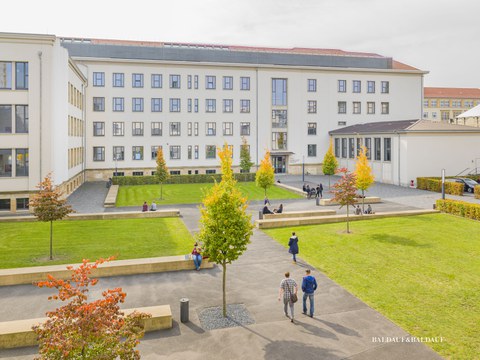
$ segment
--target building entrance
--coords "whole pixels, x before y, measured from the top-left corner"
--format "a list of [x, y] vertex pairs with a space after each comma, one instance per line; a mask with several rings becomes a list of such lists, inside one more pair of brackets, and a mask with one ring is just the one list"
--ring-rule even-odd
[[275, 173], [280, 174], [286, 173], [287, 169], [286, 170], [287, 156], [272, 156], [272, 162], [274, 169]]

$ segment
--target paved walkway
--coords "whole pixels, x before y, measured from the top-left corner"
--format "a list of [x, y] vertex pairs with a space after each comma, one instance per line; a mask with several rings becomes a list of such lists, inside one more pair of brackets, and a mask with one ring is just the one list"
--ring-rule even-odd
[[[221, 305], [222, 273], [219, 267], [209, 270], [176, 272], [107, 278], [102, 279], [92, 295], [99, 294], [103, 288], [121, 287], [128, 293], [124, 308], [170, 304], [174, 315], [174, 326], [171, 330], [147, 334], [139, 347], [142, 354], [142, 359], [281, 359], [349, 359], [356, 360], [379, 359], [442, 359], [422, 343], [380, 343], [372, 341], [372, 337], [407, 337], [407, 333], [328, 278], [320, 270], [311, 269], [320, 286], [316, 293], [316, 313], [313, 319], [301, 314], [301, 303], [296, 304], [296, 321], [293, 325], [283, 314], [283, 305], [277, 301], [278, 287], [285, 271], [290, 271], [294, 279], [300, 282], [306, 268], [312, 267], [300, 258], [298, 265], [293, 265], [286, 249], [262, 232], [255, 229], [251, 244], [243, 256], [227, 268], [227, 303], [244, 303], [256, 323], [251, 326], [205, 331], [201, 328], [197, 313], [204, 308]], [[53, 305], [46, 299], [51, 290], [20, 285], [0, 288], [0, 321], [37, 317], [43, 316]], [[429, 210], [433, 206], [428, 197], [424, 201], [418, 190], [378, 186], [379, 191], [387, 191], [390, 197], [388, 202], [377, 205], [387, 208], [419, 208], [418, 204], [424, 204]], [[192, 233], [198, 230], [199, 211], [196, 205], [185, 205], [180, 207], [184, 222]], [[35, 353], [34, 347], [0, 351], [0, 359], [32, 359]], [[190, 322], [185, 324], [179, 323], [179, 300], [182, 296], [190, 298]], [[316, 207], [314, 200], [285, 201], [288, 210]], [[89, 195], [84, 193], [80, 199], [86, 204], [85, 210], [90, 211], [89, 205], [97, 202], [87, 200]], [[255, 216], [261, 206], [259, 202], [251, 203], [250, 210]], [[401, 202], [392, 202], [393, 197]]]

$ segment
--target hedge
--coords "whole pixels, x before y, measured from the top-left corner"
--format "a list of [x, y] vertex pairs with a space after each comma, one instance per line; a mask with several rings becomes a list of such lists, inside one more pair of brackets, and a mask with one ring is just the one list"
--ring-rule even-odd
[[474, 196], [476, 199], [480, 199], [480, 185], [478, 185], [474, 187]]
[[447, 213], [464, 217], [471, 219], [480, 220], [480, 204], [475, 204], [462, 201], [452, 200], [444, 200], [440, 199], [436, 201], [436, 208], [441, 211]]
[[[442, 192], [442, 183], [441, 178], [436, 178], [428, 177], [430, 178], [422, 177], [418, 177], [417, 180], [417, 188], [419, 189], [437, 192]], [[445, 193], [447, 194], [463, 196], [464, 190], [464, 186], [462, 183], [450, 182], [445, 182]]]
[[[172, 175], [164, 184], [177, 184], [200, 183], [212, 183], [215, 181], [220, 182], [222, 174], [198, 174], [196, 175]], [[121, 176], [117, 177], [113, 177], [112, 180], [113, 184], [118, 185], [138, 185], [155, 184], [159, 184], [158, 178], [155, 176]], [[240, 182], [248, 182], [255, 181], [255, 173], [238, 173], [234, 175], [235, 179]]]

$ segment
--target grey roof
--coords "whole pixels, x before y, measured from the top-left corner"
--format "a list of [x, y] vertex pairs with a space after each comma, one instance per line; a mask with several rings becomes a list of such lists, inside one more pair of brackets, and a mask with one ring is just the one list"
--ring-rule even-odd
[[62, 41], [62, 46], [67, 49], [71, 57], [126, 59], [169, 61], [240, 63], [258, 65], [276, 65], [299, 66], [326, 67], [359, 68], [386, 69], [392, 69], [392, 58], [384, 57], [347, 56], [331, 55], [283, 53], [252, 51], [241, 51], [219, 50], [202, 48], [145, 46], [137, 45], [120, 45]]

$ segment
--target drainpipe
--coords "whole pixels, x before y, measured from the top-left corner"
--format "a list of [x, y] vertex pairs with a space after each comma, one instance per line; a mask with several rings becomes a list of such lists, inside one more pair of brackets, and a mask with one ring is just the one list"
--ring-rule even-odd
[[39, 77], [39, 85], [40, 89], [39, 94], [39, 182], [43, 181], [42, 180], [42, 156], [43, 158], [42, 149], [42, 118], [43, 105], [42, 107], [43, 101], [43, 94], [42, 90], [43, 84], [43, 75], [42, 70], [43, 72], [42, 55], [42, 51], [38, 51], [39, 63], [40, 70]]
[[[87, 134], [86, 123], [86, 87], [88, 86], [88, 82], [87, 81], [87, 85], [82, 84], [82, 104], [83, 126], [83, 133], [82, 137], [83, 151], [82, 171], [83, 177], [83, 183], [85, 183], [86, 179], [86, 138]], [[88, 70], [87, 73], [88, 75]]]
[[400, 133], [397, 131], [394, 132], [397, 133], [397, 143], [398, 141], [397, 149], [398, 155], [397, 159], [398, 163], [398, 171], [397, 169], [398, 175], [398, 186], [401, 186], [400, 166], [400, 158], [401, 160], [400, 151]]
[[259, 105], [258, 98], [258, 69], [257, 67], [255, 76], [256, 86], [256, 95], [255, 93], [256, 99], [256, 105], [255, 103], [256, 111], [256, 159], [256, 166], [258, 172], [259, 160], [259, 136], [258, 131], [259, 127], [258, 110], [258, 103]]

